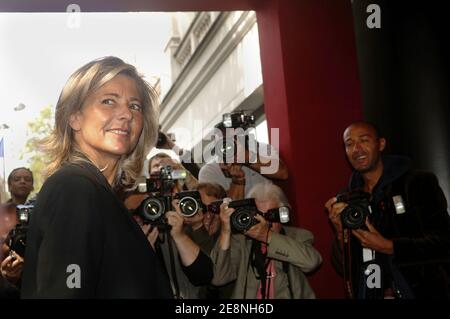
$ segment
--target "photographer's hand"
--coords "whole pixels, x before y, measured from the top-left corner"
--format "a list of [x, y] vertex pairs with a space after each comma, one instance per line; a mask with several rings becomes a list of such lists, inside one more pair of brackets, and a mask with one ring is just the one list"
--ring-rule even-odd
[[343, 230], [341, 218], [341, 214], [344, 209], [347, 205], [346, 203], [340, 202], [342, 203], [337, 203], [337, 199], [336, 197], [332, 197], [325, 203], [325, 207], [328, 212], [328, 216], [333, 225], [335, 229], [336, 235], [339, 241], [342, 241], [342, 236]]
[[228, 202], [225, 202], [221, 204], [220, 209], [220, 213], [219, 215], [221, 223], [221, 230], [219, 239], [220, 249], [225, 250], [229, 249], [230, 245], [231, 235], [231, 227], [230, 218], [231, 214], [235, 211], [233, 208], [228, 208]]
[[11, 251], [10, 255], [3, 260], [0, 266], [1, 275], [10, 282], [10, 283], [15, 284], [19, 281], [23, 269], [24, 259], [19, 255], [13, 251]]
[[255, 219], [258, 220], [258, 224], [252, 226], [249, 230], [244, 233], [245, 235], [259, 241], [267, 244], [270, 242], [271, 232], [269, 224], [264, 217], [259, 214], [255, 216]]
[[245, 186], [246, 182], [245, 177], [245, 173], [242, 169], [242, 165], [238, 164], [226, 164], [228, 172], [232, 179], [229, 190], [227, 191], [227, 195], [234, 200], [243, 199], [245, 194]]
[[179, 237], [186, 236], [183, 229], [184, 219], [182, 215], [181, 214], [179, 206], [179, 200], [174, 200], [173, 199], [172, 204], [176, 211], [168, 211], [165, 216], [166, 216], [168, 224], [172, 226], [171, 229], [170, 233], [173, 239], [175, 240], [179, 238]]
[[245, 179], [245, 173], [242, 169], [242, 165], [240, 164], [232, 163], [234, 164], [229, 164], [228, 169], [229, 172], [233, 180], [234, 179]]
[[352, 234], [360, 241], [362, 246], [372, 249], [378, 252], [390, 255], [393, 254], [393, 244], [392, 240], [387, 239], [380, 234], [366, 218], [366, 224], [368, 231], [360, 229], [352, 230]]
[[172, 226], [170, 234], [174, 241], [178, 251], [182, 264], [187, 267], [193, 263], [197, 259], [200, 249], [198, 245], [193, 242], [191, 238], [183, 231], [183, 226], [184, 220], [179, 207], [179, 200], [173, 200], [172, 204], [176, 211], [170, 211], [166, 213], [167, 220], [168, 224]]
[[165, 136], [165, 143], [159, 146], [161, 147], [158, 148], [163, 149], [174, 150], [172, 149], [176, 146], [175, 144], [167, 134], [161, 131], [158, 133], [161, 134]]

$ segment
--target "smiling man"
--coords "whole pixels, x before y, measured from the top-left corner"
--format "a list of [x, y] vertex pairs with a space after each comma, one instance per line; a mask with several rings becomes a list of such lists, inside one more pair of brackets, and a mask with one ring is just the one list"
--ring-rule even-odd
[[[345, 129], [343, 139], [347, 160], [354, 170], [349, 182], [347, 193], [342, 193], [343, 200], [333, 197], [326, 202], [325, 206], [335, 230], [336, 238], [333, 249], [334, 264], [339, 273], [344, 275], [348, 296], [358, 298], [448, 298], [448, 276], [445, 270], [450, 259], [450, 220], [447, 210], [447, 202], [436, 177], [432, 173], [413, 170], [409, 159], [404, 157], [382, 155], [387, 141], [373, 124], [366, 122], [355, 122]], [[351, 227], [347, 221], [348, 215], [355, 220], [365, 208], [369, 217], [362, 219], [362, 226]], [[355, 200], [353, 194], [368, 194], [369, 201]]]

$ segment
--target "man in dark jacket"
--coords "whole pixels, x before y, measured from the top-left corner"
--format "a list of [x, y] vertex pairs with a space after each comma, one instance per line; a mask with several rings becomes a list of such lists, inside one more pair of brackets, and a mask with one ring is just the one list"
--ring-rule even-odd
[[[365, 122], [357, 122], [350, 125], [344, 132], [344, 142], [347, 158], [354, 170], [348, 186], [353, 195], [357, 190], [368, 194], [368, 217], [361, 227], [350, 227], [345, 216], [351, 206], [360, 203], [364, 208], [364, 200], [355, 201], [346, 193], [342, 202], [333, 196], [325, 205], [336, 232], [336, 240], [333, 246], [333, 262], [338, 272], [344, 275], [348, 296], [359, 298], [448, 298], [448, 278], [445, 270], [450, 258], [450, 218], [447, 211], [447, 202], [436, 177], [431, 173], [412, 170], [409, 159], [402, 157], [381, 155], [387, 142], [372, 124]], [[358, 214], [352, 216], [357, 219]]]

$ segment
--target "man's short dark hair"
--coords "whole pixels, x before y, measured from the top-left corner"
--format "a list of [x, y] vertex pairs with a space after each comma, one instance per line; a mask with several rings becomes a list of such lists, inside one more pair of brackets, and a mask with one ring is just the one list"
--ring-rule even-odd
[[376, 137], [377, 138], [384, 138], [384, 135], [378, 126], [374, 123], [369, 121], [362, 120], [360, 121], [356, 121], [350, 124], [348, 127], [355, 125], [366, 125], [370, 127], [375, 131]]
[[7, 179], [8, 185], [11, 185], [12, 180], [14, 173], [18, 171], [19, 170], [25, 170], [29, 172], [31, 176], [32, 182], [33, 183], [34, 181], [33, 174], [31, 170], [25, 167], [20, 167], [13, 169], [10, 174], [9, 174]]

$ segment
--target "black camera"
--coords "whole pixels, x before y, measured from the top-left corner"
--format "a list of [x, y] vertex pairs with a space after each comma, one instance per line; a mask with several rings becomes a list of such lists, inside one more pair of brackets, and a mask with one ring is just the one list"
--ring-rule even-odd
[[253, 115], [248, 115], [243, 111], [238, 111], [240, 112], [227, 113], [223, 114], [222, 117], [222, 127], [225, 128], [241, 128], [245, 130], [250, 127], [253, 127], [255, 123], [255, 119]]
[[14, 251], [23, 258], [25, 256], [25, 252], [27, 240], [27, 235], [28, 227], [34, 206], [34, 201], [26, 202], [26, 205], [16, 205], [16, 211], [18, 223], [9, 233], [7, 237], [5, 242], [10, 249]]
[[216, 155], [224, 161], [222, 162], [230, 163], [234, 161], [234, 158], [237, 153], [236, 139], [243, 139], [240, 142], [244, 144], [247, 150], [249, 145], [249, 137], [245, 131], [250, 127], [254, 127], [255, 119], [253, 115], [247, 115], [245, 112], [241, 111], [239, 112], [229, 113], [223, 114], [223, 118], [221, 122], [214, 127], [221, 129], [223, 134], [226, 134], [226, 129], [229, 128], [238, 129], [242, 129], [241, 133], [238, 131], [232, 136], [225, 136], [220, 140], [216, 144], [214, 150], [214, 155]]
[[198, 212], [200, 208], [204, 208], [204, 206], [201, 200], [200, 192], [196, 191], [183, 191], [185, 192], [180, 192], [174, 195], [173, 199], [179, 199], [179, 205], [181, 213], [184, 217], [190, 217], [194, 216]]
[[170, 226], [166, 224], [165, 213], [172, 209], [172, 190], [177, 180], [184, 179], [186, 176], [186, 171], [182, 170], [173, 170], [172, 166], [168, 165], [162, 167], [158, 173], [151, 175], [149, 179], [146, 179], [146, 191], [150, 196], [143, 200], [139, 206], [132, 213], [140, 216], [145, 224], [151, 224], [157, 227], [161, 230], [170, 230]]
[[179, 199], [179, 204], [182, 216], [190, 217], [196, 214], [203, 206], [199, 191], [190, 191], [180, 192], [172, 196], [172, 190], [177, 180], [186, 178], [186, 171], [182, 170], [173, 170], [169, 164], [160, 169], [160, 173], [152, 174], [150, 178], [146, 180], [147, 192], [151, 195], [143, 200], [139, 206], [132, 213], [140, 216], [145, 224], [151, 224], [159, 228], [159, 230], [170, 230], [170, 225], [167, 224], [165, 216], [166, 212], [173, 209], [172, 204], [172, 199]]
[[173, 170], [172, 166], [167, 165], [160, 168], [159, 172], [155, 174], [151, 174], [149, 179], [146, 180], [147, 192], [152, 193], [171, 194], [173, 188], [177, 180], [181, 180], [187, 178], [187, 172], [184, 170]]
[[347, 203], [347, 205], [342, 212], [341, 215], [342, 224], [344, 228], [355, 229], [362, 228], [365, 224], [366, 218], [370, 216], [371, 213], [370, 200], [371, 195], [369, 193], [358, 190], [354, 191], [337, 194], [337, 202], [343, 202]]
[[289, 222], [289, 207], [282, 207], [269, 210], [265, 213], [260, 212], [257, 208], [255, 202], [253, 198], [248, 198], [250, 199], [237, 200], [230, 202], [228, 205], [229, 208], [234, 208], [235, 210], [230, 217], [230, 221], [233, 232], [237, 232], [241, 233], [246, 231], [259, 222], [255, 218], [256, 214], [262, 215], [267, 221], [272, 222], [276, 222], [285, 223]]
[[170, 230], [170, 225], [167, 224], [165, 217], [166, 212], [172, 209], [171, 201], [172, 199], [170, 195], [165, 195], [161, 196], [155, 195], [151, 195], [143, 200], [139, 206], [139, 207], [135, 209], [133, 213], [141, 217], [145, 225], [146, 224], [150, 224], [156, 227], [160, 230]]
[[219, 200], [212, 202], [206, 206], [206, 211], [207, 211], [213, 214], [220, 214], [220, 206], [223, 202], [223, 200]]

